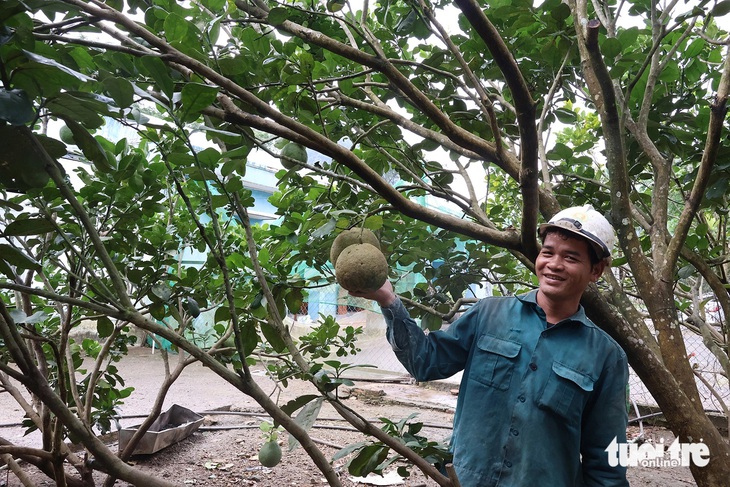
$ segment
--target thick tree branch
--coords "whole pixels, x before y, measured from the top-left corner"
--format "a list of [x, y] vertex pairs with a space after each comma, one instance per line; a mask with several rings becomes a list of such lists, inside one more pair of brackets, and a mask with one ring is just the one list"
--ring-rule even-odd
[[626, 168], [625, 153], [623, 145], [622, 129], [613, 84], [599, 49], [598, 42], [598, 32], [600, 25], [597, 21], [587, 21], [585, 34], [578, 28], [579, 41], [584, 44], [592, 77], [596, 80], [599, 92], [591, 94], [596, 101], [604, 128], [603, 133], [605, 140], [607, 164], [610, 176], [611, 196], [611, 212], [617, 233], [625, 254], [636, 275], [651, 280], [652, 271], [643, 254], [640, 243], [630, 222], [632, 217], [629, 179]]
[[226, 111], [225, 119], [231, 121], [256, 128], [314, 148], [351, 168], [370, 184], [376, 192], [405, 215], [425, 222], [434, 224], [448, 230], [452, 230], [488, 243], [492, 243], [510, 249], [517, 250], [521, 248], [517, 232], [510, 229], [498, 231], [474, 222], [449, 215], [423, 206], [405, 197], [395, 188], [385, 181], [382, 177], [354, 155], [349, 149], [338, 145], [329, 143], [323, 146], [312, 146], [312, 140], [304, 134], [278, 125], [272, 121], [243, 111], [234, 104], [230, 99], [221, 95], [219, 101]]
[[520, 131], [521, 151], [520, 175], [518, 179], [522, 196], [522, 217], [521, 240], [524, 254], [533, 259], [538, 251], [536, 236], [534, 230], [537, 226], [537, 217], [540, 206], [538, 188], [538, 135], [536, 125], [536, 106], [526, 82], [511, 52], [502, 39], [498, 32], [483, 12], [477, 0], [456, 0], [456, 3], [491, 53], [503, 74], [512, 94], [517, 114], [517, 120]]
[[683, 392], [689, 397], [694, 408], [701, 411], [701, 403], [695, 380], [686, 358], [686, 349], [680, 330], [676, 311], [673, 305], [672, 280], [668, 278], [658, 278], [657, 274], [663, 276], [667, 260], [654, 264], [657, 268], [655, 273], [644, 254], [639, 241], [631, 224], [632, 206], [629, 197], [630, 185], [627, 170], [625, 150], [623, 144], [623, 134], [614, 86], [599, 49], [598, 40], [599, 22], [594, 20], [587, 20], [585, 38], [579, 34], [584, 41], [590, 67], [594, 74], [598, 84], [598, 93], [593, 93], [593, 97], [602, 99], [602, 108], [600, 112], [605, 140], [607, 164], [611, 178], [611, 192], [612, 214], [619, 238], [638, 285], [647, 288], [642, 294], [658, 333], [658, 340], [666, 366], [681, 385]]

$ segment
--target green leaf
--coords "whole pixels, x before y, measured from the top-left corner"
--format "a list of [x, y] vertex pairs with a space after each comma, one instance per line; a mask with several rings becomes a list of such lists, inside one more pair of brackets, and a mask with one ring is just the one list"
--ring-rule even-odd
[[104, 123], [103, 116], [114, 116], [107, 102], [113, 100], [93, 94], [78, 92], [64, 92], [49, 101], [46, 106], [53, 115], [67, 119], [71, 119], [75, 122], [81, 124], [90, 129], [95, 129], [101, 127]]
[[106, 338], [112, 335], [115, 327], [113, 323], [109, 317], [104, 316], [97, 320], [97, 332], [100, 338]]
[[[12, 39], [14, 31], [7, 26], [3, 24], [4, 22], [4, 18], [0, 18], [0, 46], [1, 46], [7, 43]], [[18, 6], [15, 7], [18, 8], [18, 13], [24, 10]]]
[[697, 272], [695, 268], [691, 265], [687, 265], [679, 269], [678, 274], [679, 278], [682, 279], [686, 279], [692, 276]]
[[[11, 245], [0, 243], [0, 261], [22, 269], [40, 270], [41, 266], [37, 261]], [[7, 272], [2, 272], [7, 275]]]
[[226, 5], [227, 0], [203, 0], [203, 4], [210, 10], [217, 13], [224, 9]]
[[600, 46], [601, 53], [608, 58], [614, 58], [620, 54], [621, 54], [623, 48], [620, 40], [613, 37], [609, 37], [602, 42]]
[[696, 234], [702, 237], [706, 237], [707, 234], [709, 229], [709, 225], [703, 222], [698, 224], [696, 229], [695, 232]]
[[164, 31], [165, 37], [169, 42], [181, 40], [185, 39], [188, 32], [188, 22], [182, 17], [172, 12], [171, 14], [167, 15], [164, 21]]
[[284, 299], [287, 307], [290, 311], [294, 313], [298, 313], [302, 305], [303, 301], [303, 294], [301, 288], [292, 288], [285, 294]]
[[401, 17], [396, 25], [394, 30], [396, 34], [402, 35], [406, 35], [411, 33], [417, 20], [418, 16], [415, 9], [411, 8], [406, 15]]
[[201, 163], [205, 166], [211, 168], [217, 168], [221, 156], [219, 151], [214, 148], [210, 147], [198, 153], [197, 156]]
[[360, 442], [353, 444], [349, 445], [341, 449], [337, 452], [335, 454], [332, 458], [333, 461], [335, 461], [350, 455], [352, 453], [362, 448], [369, 444], [366, 442]]
[[12, 125], [22, 125], [32, 121], [35, 116], [35, 112], [31, 101], [24, 90], [16, 89], [8, 91], [0, 87], [0, 120], [4, 120]]
[[573, 156], [573, 152], [571, 148], [562, 143], [559, 142], [555, 144], [552, 150], [547, 153], [548, 159], [555, 160], [568, 160]]
[[83, 126], [72, 118], [64, 116], [63, 119], [67, 127], [71, 130], [73, 139], [84, 155], [101, 173], [110, 173], [116, 169], [116, 160], [108, 155], [97, 139]]
[[330, 219], [323, 225], [318, 228], [310, 234], [310, 239], [316, 239], [325, 237], [331, 235], [336, 228], [337, 222], [335, 219]]
[[379, 231], [383, 228], [384, 222], [382, 215], [374, 215], [367, 218], [364, 225], [365, 228], [375, 231]]
[[305, 395], [299, 396], [294, 399], [289, 401], [285, 404], [281, 406], [282, 411], [286, 413], [287, 415], [292, 416], [294, 412], [300, 409], [309, 403], [321, 397], [320, 395], [314, 394]]
[[163, 303], [152, 302], [149, 307], [150, 315], [154, 318], [159, 321], [163, 321], [166, 317], [167, 312], [166, 307]]
[[216, 99], [218, 88], [198, 83], [188, 83], [182, 88], [181, 101], [184, 109], [182, 118], [185, 120], [191, 120], [187, 117], [193, 115], [193, 121], [202, 109], [206, 108], [213, 104]]
[[348, 472], [353, 475], [358, 476], [366, 476], [377, 468], [387, 457], [389, 449], [388, 447], [379, 445], [370, 445], [363, 448], [356, 457], [351, 460], [348, 466]]
[[151, 287], [151, 293], [154, 297], [163, 302], [166, 302], [170, 300], [172, 293], [171, 289], [167, 284], [163, 283], [158, 283]]
[[38, 311], [27, 317], [22, 322], [28, 324], [33, 324], [42, 323], [48, 319], [51, 316], [43, 311]]
[[551, 17], [557, 21], [562, 21], [570, 17], [572, 13], [569, 6], [564, 3], [559, 3], [556, 7], [551, 9], [550, 13]]
[[[221, 175], [226, 177], [234, 173], [234, 172], [242, 176], [244, 176], [246, 172], [246, 167], [245, 160], [237, 159], [228, 159], [223, 165], [221, 169]], [[230, 151], [222, 155], [223, 156], [230, 157]]]
[[12, 269], [5, 261], [0, 258], [0, 274], [2, 274], [9, 278], [12, 282], [13, 281], [18, 277], [16, 275]]
[[285, 343], [275, 328], [267, 322], [261, 324], [261, 330], [264, 336], [267, 340], [272, 348], [278, 353], [284, 352], [286, 349], [286, 345]]
[[10, 311], [10, 315], [12, 319], [15, 323], [24, 323], [27, 316], [23, 310], [16, 308]]
[[84, 82], [92, 81], [93, 79], [64, 65], [54, 60], [32, 52], [25, 50], [22, 51], [28, 59], [37, 63], [48, 66], [54, 67], [67, 74], [69, 74], [80, 80]]
[[723, 0], [715, 5], [710, 13], [715, 17], [720, 17], [724, 16], [730, 12], [730, 0]]
[[554, 112], [556, 116], [561, 123], [568, 124], [572, 124], [576, 122], [578, 118], [575, 112], [571, 110], [562, 108], [558, 108]]
[[127, 79], [116, 77], [110, 77], [105, 79], [103, 83], [106, 90], [120, 108], [126, 108], [132, 105], [134, 98], [134, 87]]
[[279, 7], [275, 7], [270, 10], [268, 16], [268, 21], [274, 26], [282, 24], [284, 21], [288, 20], [289, 11], [285, 8]]
[[438, 330], [442, 327], [443, 323], [443, 319], [439, 316], [430, 313], [424, 315], [421, 320], [421, 329], [433, 331]]
[[169, 73], [169, 69], [162, 60], [157, 57], [151, 56], [143, 56], [139, 61], [141, 70], [156, 81], [162, 91], [168, 98], [172, 98], [174, 87], [174, 83]]
[[637, 41], [640, 31], [638, 27], [631, 27], [631, 28], [620, 30], [617, 35], [617, 39], [621, 42], [621, 45], [625, 48], [633, 47]]
[[44, 150], [37, 137], [25, 125], [15, 126], [0, 123], [0, 139], [3, 143], [0, 167], [0, 182], [7, 188], [13, 191], [25, 192], [30, 188], [43, 188], [47, 183], [49, 179], [45, 166], [48, 155]]
[[251, 354], [256, 348], [260, 342], [260, 338], [258, 333], [254, 322], [250, 321], [243, 324], [241, 328], [241, 337], [244, 355], [247, 356]]
[[26, 219], [18, 219], [11, 222], [6, 228], [4, 232], [5, 236], [21, 236], [42, 235], [56, 230], [53, 224], [47, 220], [42, 218], [28, 218]]
[[[314, 424], [321, 410], [324, 399], [324, 397], [319, 397], [313, 401], [307, 403], [297, 415], [294, 419], [296, 423], [306, 431], [310, 430]], [[288, 447], [290, 452], [300, 445], [299, 442], [293, 435], [289, 435]]]

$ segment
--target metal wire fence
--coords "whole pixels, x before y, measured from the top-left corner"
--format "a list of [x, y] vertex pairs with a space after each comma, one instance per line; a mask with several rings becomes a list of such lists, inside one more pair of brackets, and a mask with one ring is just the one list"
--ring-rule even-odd
[[[368, 300], [352, 297], [337, 285], [333, 284], [310, 294], [309, 299], [298, 313], [290, 316], [294, 328], [304, 332], [319, 319], [320, 314], [336, 316], [337, 322], [342, 326], [350, 325], [362, 328], [363, 332], [358, 338], [356, 344], [359, 351], [355, 356], [341, 358], [337, 360], [353, 364], [374, 366], [381, 370], [396, 375], [409, 374], [397, 360], [385, 338], [385, 323], [378, 306]], [[703, 342], [701, 337], [689, 330], [684, 330], [684, 337], [691, 364], [696, 374], [699, 391], [705, 410], [723, 413], [730, 402], [730, 386], [719, 361]], [[636, 373], [630, 368], [629, 388], [631, 400], [639, 406], [658, 407], [657, 403]], [[458, 375], [450, 380], [456, 384], [459, 380]]]

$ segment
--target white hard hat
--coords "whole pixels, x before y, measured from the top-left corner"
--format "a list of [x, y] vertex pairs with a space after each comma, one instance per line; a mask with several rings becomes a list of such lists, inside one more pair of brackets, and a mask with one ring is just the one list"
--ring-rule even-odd
[[549, 222], [541, 225], [538, 230], [541, 237], [544, 237], [546, 230], [552, 227], [562, 229], [576, 234], [585, 238], [592, 244], [600, 259], [610, 258], [612, 249], [615, 242], [615, 233], [613, 227], [603, 215], [597, 211], [590, 205], [585, 205], [565, 209], [559, 212], [551, 218]]

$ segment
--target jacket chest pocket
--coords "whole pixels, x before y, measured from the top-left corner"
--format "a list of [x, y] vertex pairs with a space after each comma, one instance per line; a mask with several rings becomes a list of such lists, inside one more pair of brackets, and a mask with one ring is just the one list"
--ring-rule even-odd
[[593, 389], [595, 381], [591, 376], [573, 369], [559, 362], [553, 362], [552, 369], [544, 388], [537, 401], [538, 406], [543, 409], [548, 409], [559, 415], [568, 419], [578, 419], [589, 396]]
[[521, 344], [490, 335], [482, 335], [477, 342], [477, 346], [476, 355], [473, 359], [473, 363], [470, 378], [481, 383], [500, 390], [504, 390], [508, 389], [515, 366], [518, 354], [521, 348]]

